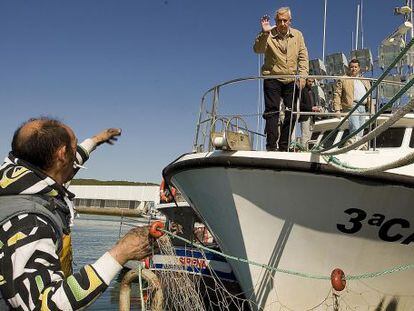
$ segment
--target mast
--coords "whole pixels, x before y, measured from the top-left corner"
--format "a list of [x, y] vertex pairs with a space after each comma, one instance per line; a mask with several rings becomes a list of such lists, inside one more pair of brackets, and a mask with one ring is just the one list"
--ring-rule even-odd
[[359, 49], [358, 48], [359, 31], [359, 16], [360, 6], [358, 3], [357, 7], [357, 11], [356, 24], [356, 31], [355, 36], [356, 34], [355, 41], [355, 50]]
[[352, 30], [351, 35], [351, 51], [354, 50], [354, 33]]
[[[407, 4], [408, 4], [411, 10], [410, 9], [409, 17], [409, 21], [413, 26], [413, 0], [409, 0]], [[410, 39], [411, 41], [414, 37], [414, 27], [411, 27], [411, 35]], [[414, 73], [414, 67], [412, 66], [410, 66], [409, 73], [412, 74]], [[411, 58], [413, 52], [411, 51], [410, 50], [409, 55], [411, 54]]]
[[323, 39], [322, 56], [322, 60], [324, 63], [325, 59], [325, 55], [326, 39], [326, 24], [327, 6], [327, 0], [325, 0], [324, 3], [324, 14], [323, 31]]
[[361, 48], [364, 49], [364, 36], [363, 19], [363, 0], [361, 0], [360, 7], [360, 21], [361, 37]]
[[[410, 15], [410, 23], [413, 24], [413, 0], [409, 1], [409, 2], [411, 10]], [[414, 27], [411, 27], [411, 37], [410, 39], [414, 38]]]

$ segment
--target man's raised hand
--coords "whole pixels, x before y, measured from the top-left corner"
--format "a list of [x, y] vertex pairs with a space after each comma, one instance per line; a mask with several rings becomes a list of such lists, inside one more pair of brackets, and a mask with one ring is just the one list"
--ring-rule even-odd
[[261, 19], [261, 24], [263, 33], [264, 32], [269, 32], [276, 26], [271, 26], [270, 23], [270, 16], [268, 15], [264, 15]]
[[95, 141], [95, 142], [97, 146], [102, 145], [100, 144], [107, 143], [113, 145], [116, 140], [117, 142], [117, 137], [121, 135], [122, 131], [120, 128], [108, 128], [110, 129], [106, 129], [91, 138]]

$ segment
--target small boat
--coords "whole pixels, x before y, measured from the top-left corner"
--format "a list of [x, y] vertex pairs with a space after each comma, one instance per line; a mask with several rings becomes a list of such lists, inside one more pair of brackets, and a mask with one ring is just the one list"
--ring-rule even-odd
[[[185, 291], [190, 291], [191, 295], [195, 295], [199, 298], [192, 297], [202, 310], [221, 310], [220, 306], [225, 305], [228, 310], [250, 310], [249, 306], [230, 265], [223, 256], [217, 254], [220, 250], [217, 243], [205, 225], [190, 207], [174, 189], [170, 193], [163, 182], [161, 188], [160, 203], [150, 209], [147, 216], [146, 223], [163, 222], [166, 230], [174, 235], [163, 242], [158, 242], [159, 249], [155, 249], [154, 254], [147, 258], [143, 262], [129, 261], [120, 276], [124, 283], [136, 282], [138, 278], [136, 271], [142, 266], [148, 276], [143, 275], [144, 282], [153, 284], [149, 288], [157, 287], [158, 295], [162, 295], [162, 303], [158, 302], [160, 297], [155, 304], [161, 304], [164, 310], [176, 310], [176, 304], [182, 304], [181, 308], [191, 307], [184, 294], [176, 292], [177, 287], [187, 287]], [[153, 307], [154, 301], [150, 290], [141, 289], [145, 291], [146, 302]], [[126, 219], [120, 226], [131, 226], [138, 225], [137, 221], [131, 223], [132, 219]], [[129, 299], [129, 290], [122, 294], [122, 302]], [[195, 245], [206, 247], [201, 249]]]
[[[180, 240], [175, 238], [171, 238], [172, 251], [167, 254], [160, 252], [153, 255], [146, 264], [146, 268], [153, 270], [155, 272], [163, 271], [185, 273], [198, 287], [198, 294], [205, 300], [203, 304], [215, 310], [214, 306], [222, 304], [221, 299], [237, 297], [235, 301], [230, 302], [235, 310], [240, 308], [244, 303], [239, 301], [246, 300], [230, 265], [225, 258], [211, 251], [198, 248], [191, 244], [196, 243], [214, 251], [220, 251], [218, 245], [205, 225], [201, 222], [199, 218], [190, 207], [187, 202], [182, 201], [173, 203], [163, 203], [157, 206], [157, 210], [166, 217], [165, 225], [167, 230], [187, 241]], [[224, 290], [226, 294], [224, 297], [219, 290]], [[249, 310], [247, 304], [242, 310]]]

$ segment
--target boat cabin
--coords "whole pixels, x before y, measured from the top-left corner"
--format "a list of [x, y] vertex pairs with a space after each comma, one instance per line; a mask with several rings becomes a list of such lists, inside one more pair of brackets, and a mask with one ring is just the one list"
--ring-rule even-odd
[[[370, 141], [370, 149], [394, 150], [401, 149], [401, 151], [406, 151], [414, 148], [414, 114], [408, 114], [399, 120], [389, 128], [379, 135], [373, 140]], [[324, 138], [328, 136], [331, 132], [339, 124], [339, 119], [335, 118], [333, 119], [329, 119], [318, 121], [315, 124], [312, 134], [311, 140], [309, 144], [309, 150], [315, 145], [320, 143]], [[349, 135], [348, 122], [346, 121], [341, 127], [340, 131], [325, 142], [325, 147], [329, 147], [338, 142]], [[378, 125], [380, 125], [389, 119], [385, 116], [378, 117]], [[364, 135], [369, 131], [366, 128]]]

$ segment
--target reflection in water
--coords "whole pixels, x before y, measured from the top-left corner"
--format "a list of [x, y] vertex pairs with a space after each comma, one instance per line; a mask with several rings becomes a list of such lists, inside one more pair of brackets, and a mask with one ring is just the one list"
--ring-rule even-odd
[[[83, 265], [93, 263], [102, 255], [115, 244], [118, 239], [120, 222], [120, 217], [87, 215], [81, 215], [80, 218], [75, 219], [75, 223], [73, 230], [72, 240], [74, 253], [74, 272], [80, 269]], [[118, 310], [119, 287], [122, 278], [115, 278], [111, 283], [108, 288], [87, 310]], [[139, 302], [137, 298], [138, 294], [137, 287], [133, 285], [131, 295], [131, 309], [138, 310]]]

